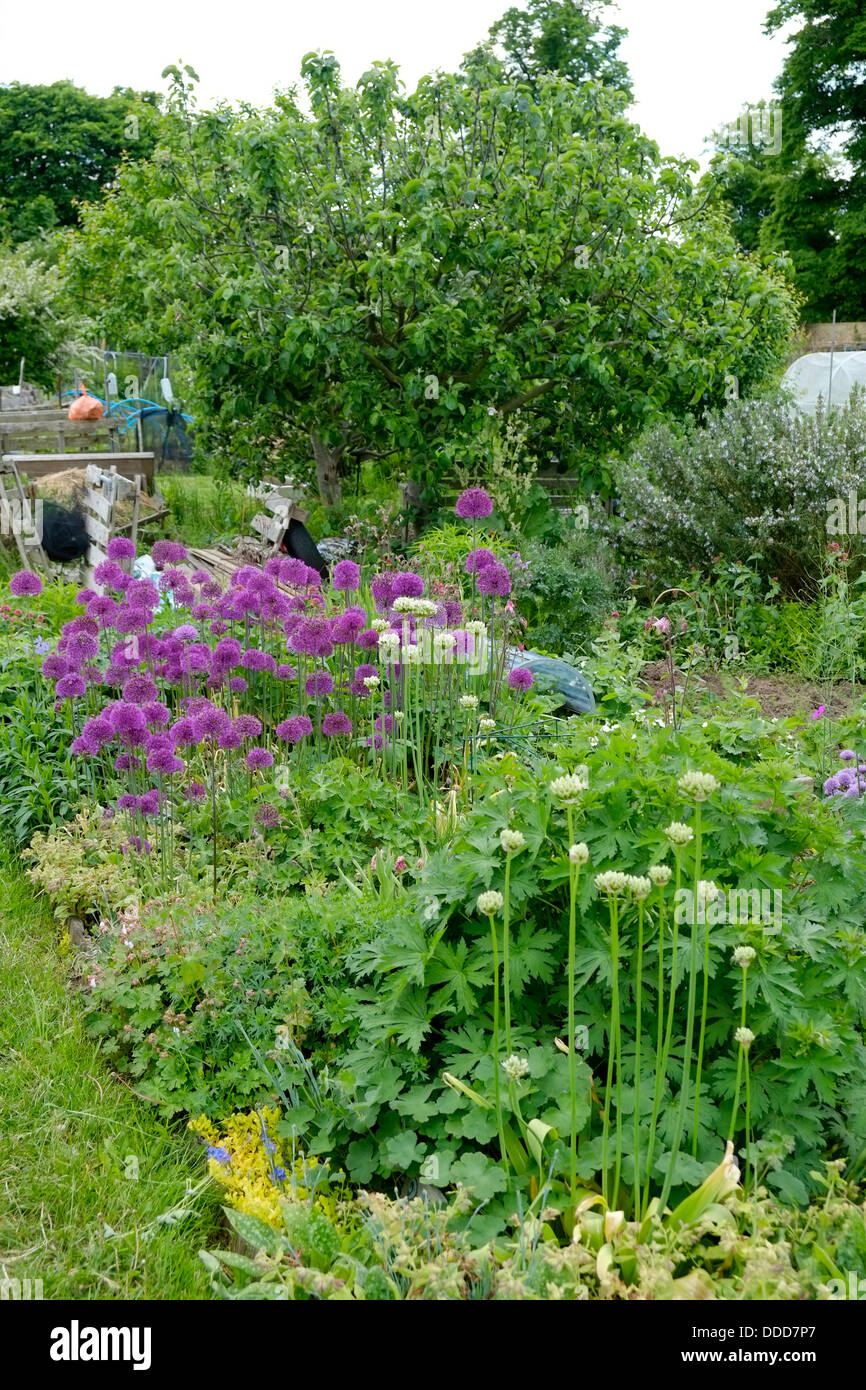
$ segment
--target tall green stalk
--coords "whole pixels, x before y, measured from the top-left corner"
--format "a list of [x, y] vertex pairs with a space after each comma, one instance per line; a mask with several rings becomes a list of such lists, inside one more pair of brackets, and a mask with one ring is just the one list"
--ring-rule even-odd
[[690, 955], [689, 984], [686, 1029], [684, 1041], [682, 1080], [677, 1115], [675, 1135], [660, 1201], [660, 1211], [664, 1211], [671, 1191], [677, 1159], [679, 1155], [688, 1103], [689, 1079], [696, 1007], [696, 985], [698, 954], [698, 885], [700, 881], [701, 863], [701, 804], [699, 800], [696, 804], [695, 823], [695, 841], [694, 886], [692, 902], [692, 925]]
[[494, 1099], [501, 1158], [507, 1176], [509, 1169], [502, 1111], [499, 1071], [500, 1067], [499, 1028], [499, 961], [497, 937], [494, 915], [489, 912], [488, 917], [490, 926], [493, 956], [493, 981], [494, 985], [493, 1002], [493, 1037], [492, 1041], [494, 1082]]
[[657, 1024], [654, 1091], [653, 1106], [647, 1150], [647, 1169], [642, 1208], [639, 1213], [641, 1217], [645, 1214], [648, 1204], [658, 1118], [666, 1068], [664, 1039], [665, 1035], [664, 984], [664, 954], [665, 918], [664, 885], [659, 884], [659, 928], [658, 951], [657, 996]]
[[638, 934], [636, 968], [636, 998], [634, 1108], [634, 1167], [633, 1190], [633, 1218], [637, 1219], [640, 1208], [640, 1087], [642, 1020], [642, 979], [644, 919], [644, 899], [638, 901]]

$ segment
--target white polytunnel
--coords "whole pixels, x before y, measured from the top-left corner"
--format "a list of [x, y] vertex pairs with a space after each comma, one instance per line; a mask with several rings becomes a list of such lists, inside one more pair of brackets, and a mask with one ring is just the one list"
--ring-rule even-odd
[[799, 358], [788, 367], [782, 379], [782, 385], [791, 389], [797, 404], [804, 413], [815, 414], [820, 396], [825, 407], [836, 408], [848, 402], [853, 386], [858, 385], [866, 391], [866, 351], [825, 351], [806, 354]]

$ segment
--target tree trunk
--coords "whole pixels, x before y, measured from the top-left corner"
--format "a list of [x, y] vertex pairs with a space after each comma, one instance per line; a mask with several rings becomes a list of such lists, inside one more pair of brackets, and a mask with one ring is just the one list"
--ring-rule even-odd
[[317, 434], [311, 434], [311, 441], [316, 467], [318, 486], [322, 502], [327, 506], [338, 504], [342, 499], [342, 492], [338, 469], [339, 453], [331, 450]]

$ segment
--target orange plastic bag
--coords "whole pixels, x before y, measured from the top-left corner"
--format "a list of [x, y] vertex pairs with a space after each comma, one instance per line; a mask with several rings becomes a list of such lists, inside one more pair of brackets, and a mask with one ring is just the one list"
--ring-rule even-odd
[[82, 394], [77, 397], [69, 407], [68, 416], [69, 420], [94, 420], [102, 418], [104, 414], [103, 404], [96, 398], [88, 394], [85, 384], [81, 383], [80, 390]]

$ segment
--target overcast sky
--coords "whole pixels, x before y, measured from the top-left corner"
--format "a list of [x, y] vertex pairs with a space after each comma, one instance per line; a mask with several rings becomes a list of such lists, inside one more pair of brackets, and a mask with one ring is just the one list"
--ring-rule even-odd
[[[353, 82], [374, 59], [393, 58], [410, 87], [424, 73], [440, 68], [452, 69], [509, 4], [509, 0], [257, 0], [179, 0], [138, 4], [133, 0], [93, 0], [83, 7], [67, 0], [7, 1], [0, 44], [0, 82], [49, 83], [67, 77], [93, 93], [106, 94], [116, 85], [160, 90], [162, 68], [179, 59], [191, 64], [201, 77], [200, 104], [221, 98], [265, 104], [274, 88], [295, 83], [303, 54], [314, 49], [331, 49], [339, 58], [345, 78]], [[630, 30], [622, 49], [633, 78], [636, 102], [632, 115], [667, 154], [701, 155], [707, 134], [735, 115], [742, 105], [769, 96], [786, 48], [782, 37], [765, 38], [761, 26], [772, 0], [621, 0], [608, 6], [608, 19]]]

